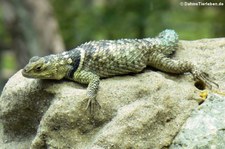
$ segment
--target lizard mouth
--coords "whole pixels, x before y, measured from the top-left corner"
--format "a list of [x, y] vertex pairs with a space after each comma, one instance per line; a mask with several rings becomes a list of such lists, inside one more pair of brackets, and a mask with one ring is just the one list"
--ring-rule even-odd
[[32, 73], [31, 72], [26, 70], [27, 69], [23, 69], [22, 71], [22, 75], [27, 78], [31, 78], [44, 79], [56, 79], [51, 77], [53, 76], [50, 74], [43, 74], [45, 75], [39, 74], [39, 75]]

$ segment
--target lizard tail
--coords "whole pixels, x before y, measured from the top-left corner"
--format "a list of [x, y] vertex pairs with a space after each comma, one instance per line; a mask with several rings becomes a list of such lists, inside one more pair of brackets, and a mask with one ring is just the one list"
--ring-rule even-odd
[[168, 56], [174, 53], [176, 50], [178, 46], [178, 36], [176, 32], [173, 30], [167, 29], [159, 33], [159, 35], [155, 38], [159, 38], [162, 43], [166, 48], [162, 50], [162, 53]]

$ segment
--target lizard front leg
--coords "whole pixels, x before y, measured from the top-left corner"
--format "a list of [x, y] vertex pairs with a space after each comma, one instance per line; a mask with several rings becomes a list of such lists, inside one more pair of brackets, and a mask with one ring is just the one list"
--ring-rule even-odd
[[99, 76], [98, 76], [95, 74], [91, 72], [88, 72], [84, 70], [74, 73], [73, 80], [80, 83], [84, 84], [88, 84], [87, 90], [87, 94], [88, 102], [86, 108], [87, 109], [89, 108], [91, 113], [95, 112], [94, 111], [95, 105], [96, 105], [100, 106], [99, 105], [96, 99], [97, 94], [100, 80]]
[[208, 76], [208, 74], [200, 70], [193, 64], [187, 61], [180, 61], [171, 59], [162, 54], [154, 53], [150, 56], [148, 63], [148, 65], [152, 66], [156, 68], [165, 72], [173, 73], [177, 74], [181, 74], [186, 72], [190, 72], [193, 76], [196, 79], [201, 81], [202, 82], [211, 89], [213, 84], [214, 85], [217, 87], [218, 87], [218, 84], [217, 84], [211, 80]]

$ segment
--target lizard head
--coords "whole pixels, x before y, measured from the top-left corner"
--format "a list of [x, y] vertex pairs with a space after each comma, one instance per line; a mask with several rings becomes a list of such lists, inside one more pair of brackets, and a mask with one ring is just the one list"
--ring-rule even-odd
[[57, 56], [55, 55], [51, 55], [49, 56], [41, 57], [35, 56], [30, 59], [29, 62], [24, 68], [22, 72], [22, 74], [24, 77], [31, 78], [48, 79], [54, 79], [58, 80], [63, 78], [66, 75], [67, 71], [67, 67], [61, 63], [59, 63], [59, 60]]

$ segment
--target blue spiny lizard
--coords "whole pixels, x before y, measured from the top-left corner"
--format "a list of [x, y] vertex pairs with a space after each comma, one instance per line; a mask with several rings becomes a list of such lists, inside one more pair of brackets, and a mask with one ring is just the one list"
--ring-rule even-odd
[[58, 54], [41, 57], [36, 56], [30, 59], [29, 63], [25, 67], [22, 72], [23, 76], [30, 78], [49, 79], [54, 79], [58, 80], [65, 78], [83, 84], [88, 84], [87, 91], [87, 96], [88, 98], [87, 109], [89, 106], [92, 112], [94, 107], [97, 102], [96, 97], [98, 90], [100, 79], [120, 75], [132, 73], [138, 73], [148, 66], [153, 67], [165, 72], [177, 74], [181, 74], [189, 71], [194, 77], [194, 78], [199, 80], [209, 87], [213, 84], [218, 85], [212, 81], [205, 72], [203, 72], [190, 62], [186, 61], [176, 60], [171, 59], [169, 56], [174, 53], [178, 46], [178, 36], [174, 30], [163, 30], [156, 38], [132, 39], [109, 40], [93, 41], [85, 43], [69, 51]]

